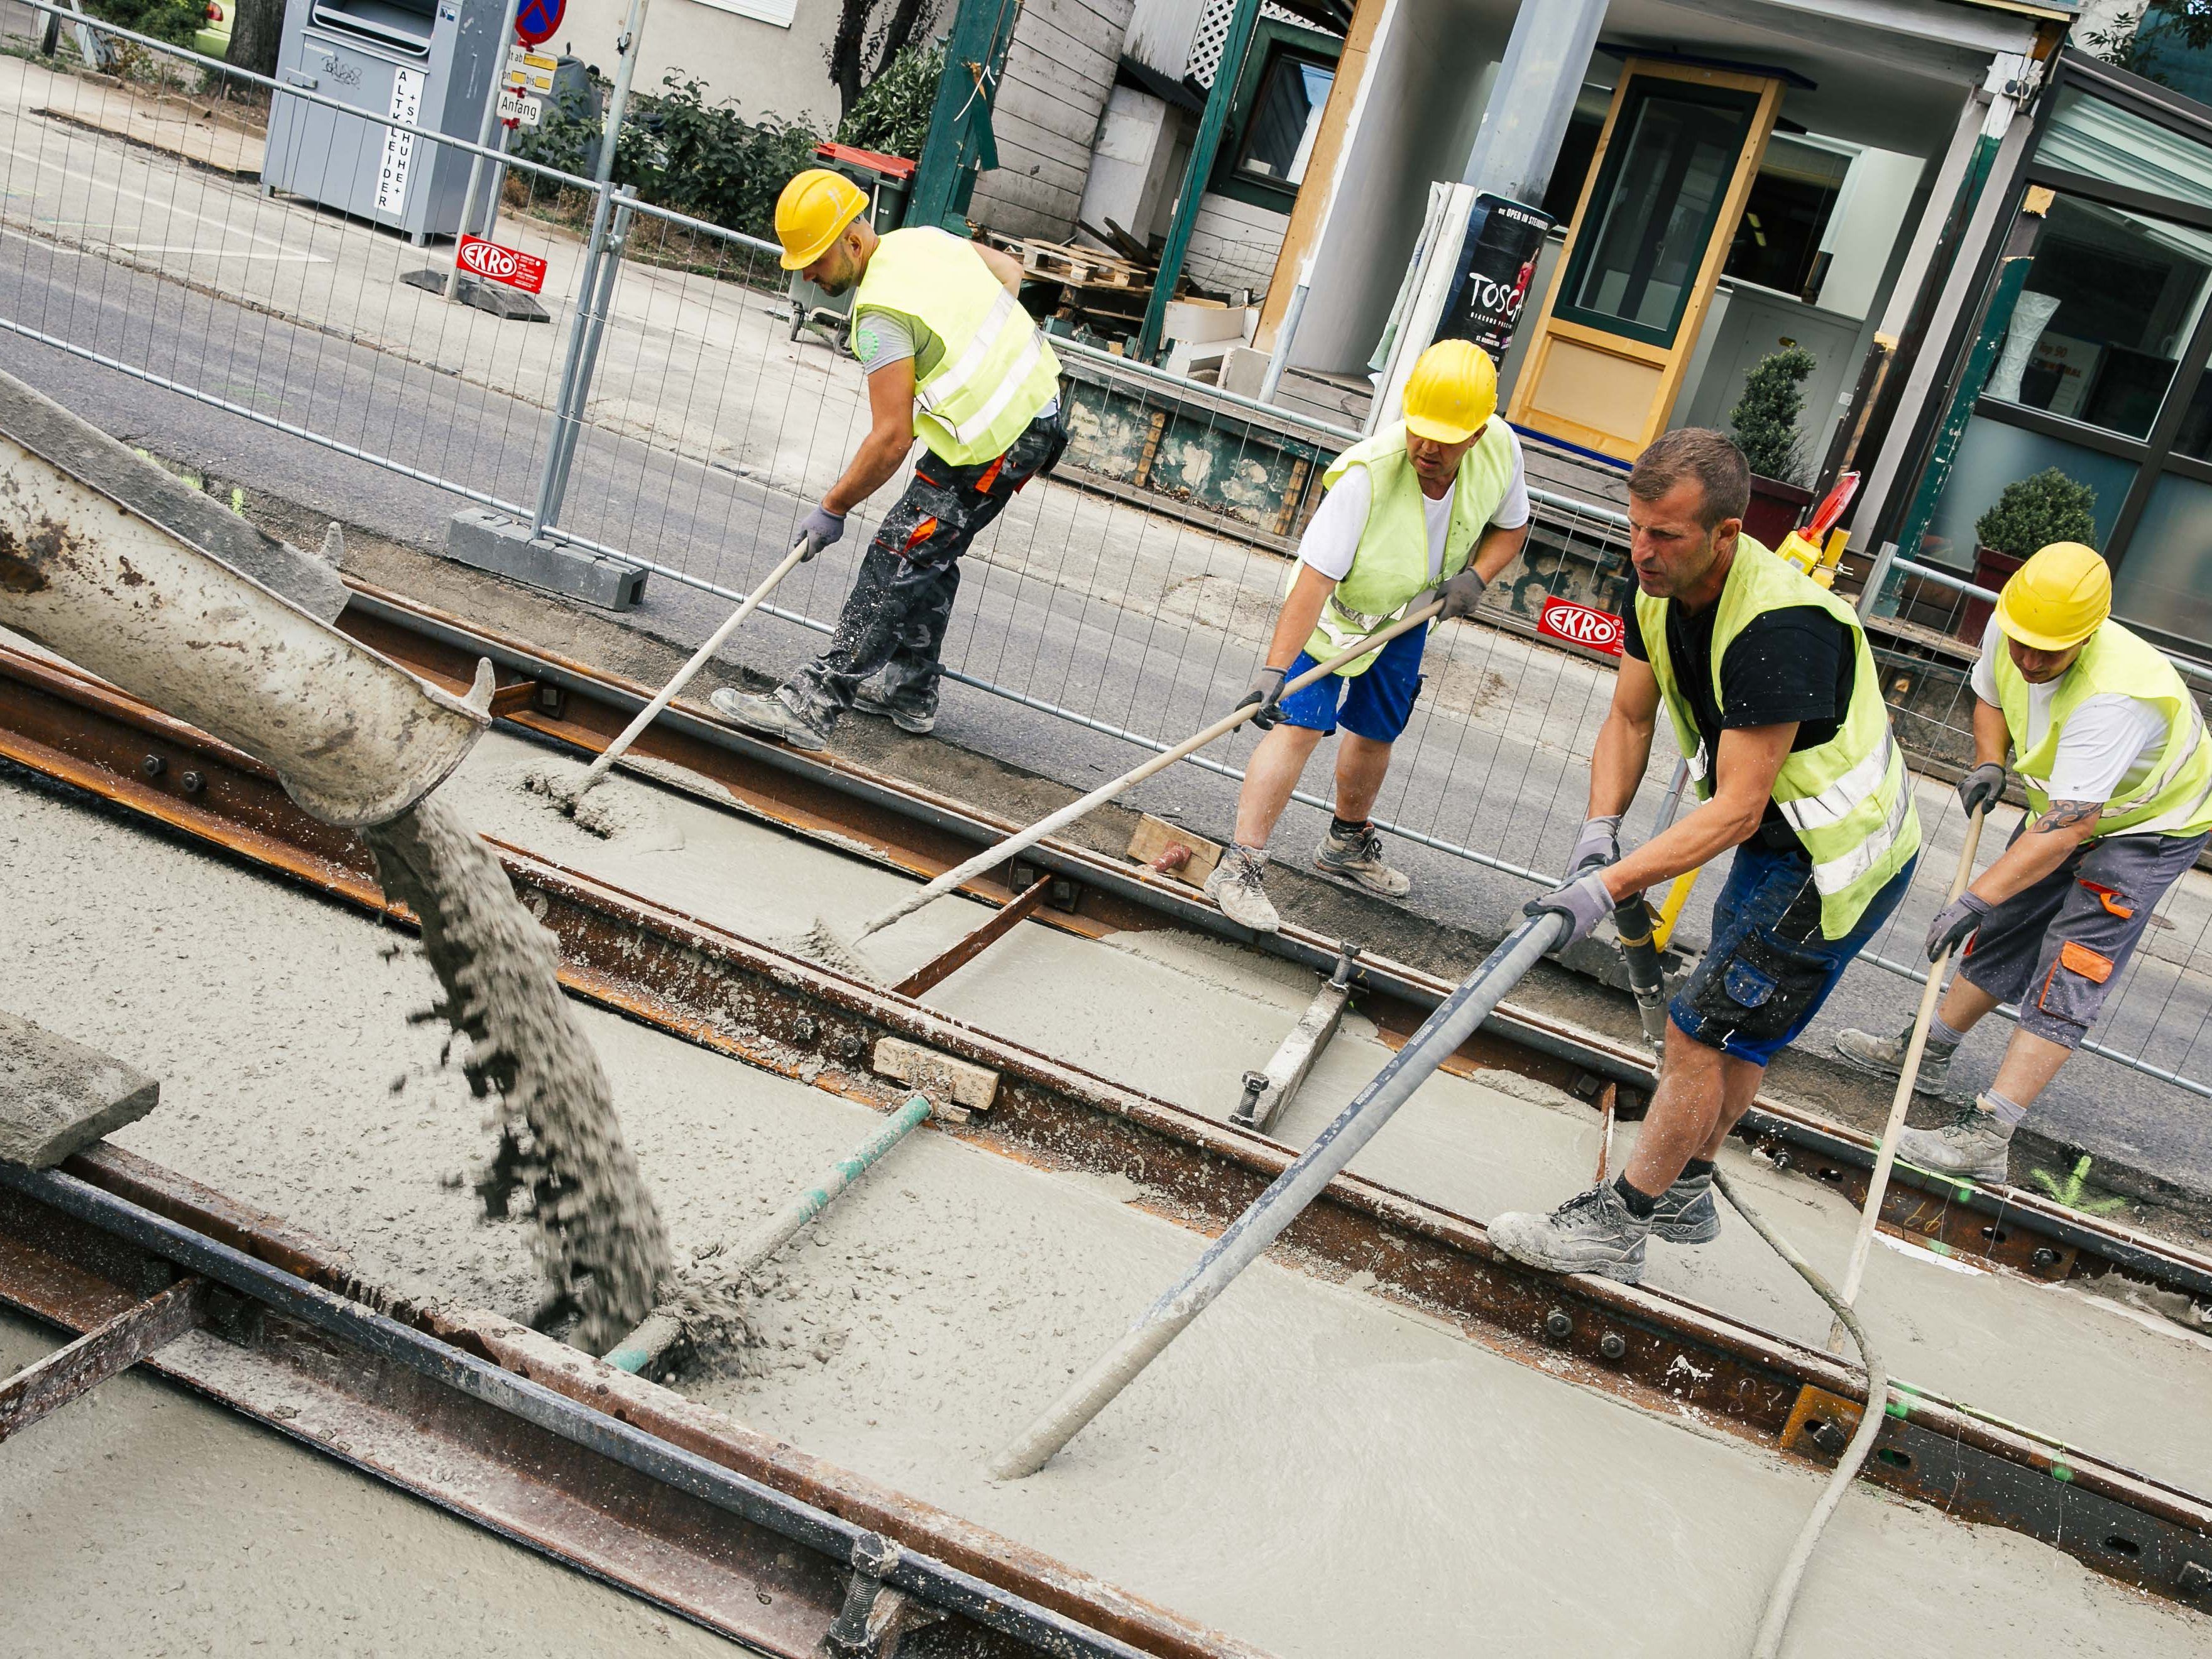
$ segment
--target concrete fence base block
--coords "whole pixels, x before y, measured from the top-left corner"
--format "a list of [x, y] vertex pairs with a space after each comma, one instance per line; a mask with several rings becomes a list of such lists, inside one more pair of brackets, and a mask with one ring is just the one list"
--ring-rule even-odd
[[104, 1136], [146, 1115], [158, 1102], [159, 1082], [116, 1059], [50, 1032], [27, 1020], [0, 1012], [0, 1160], [40, 1168], [50, 1168]]
[[449, 525], [446, 553], [457, 562], [617, 611], [631, 609], [641, 601], [647, 572], [623, 561], [574, 549], [543, 537], [532, 538], [527, 523], [489, 508], [471, 507], [456, 514]]

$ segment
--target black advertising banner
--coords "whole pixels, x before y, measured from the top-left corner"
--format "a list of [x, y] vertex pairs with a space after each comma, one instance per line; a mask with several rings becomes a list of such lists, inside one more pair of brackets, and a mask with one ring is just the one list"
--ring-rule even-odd
[[1502, 362], [1533, 283], [1536, 264], [1552, 221], [1540, 211], [1486, 192], [1477, 197], [1462, 242], [1455, 276], [1434, 338], [1465, 338], [1479, 343], [1494, 362]]

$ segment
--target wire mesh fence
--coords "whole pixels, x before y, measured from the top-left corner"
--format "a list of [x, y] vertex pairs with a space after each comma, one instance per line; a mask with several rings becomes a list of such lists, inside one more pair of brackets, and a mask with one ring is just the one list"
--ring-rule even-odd
[[[497, 240], [544, 264], [540, 321], [522, 321], [447, 297], [453, 254], [405, 210], [461, 190], [478, 147], [428, 129], [372, 88], [365, 104], [263, 78], [32, 0], [8, 0], [0, 23], [15, 47], [0, 66], [0, 328], [536, 523], [551, 538], [631, 560], [667, 580], [735, 600], [783, 557], [801, 514], [840, 475], [871, 421], [863, 380], [837, 343], [837, 319], [795, 297], [772, 246], [538, 165], [505, 161]], [[1059, 721], [1157, 752], [1232, 706], [1261, 659], [1328, 461], [1361, 434], [1058, 339], [1070, 449], [1055, 477], [1018, 495], [967, 554], [945, 659], [952, 678]], [[1590, 751], [1614, 684], [1609, 659], [1533, 637], [1547, 599], [1617, 612], [1631, 586], [1620, 513], [1539, 489], [1525, 555], [1488, 593], [1480, 620], [1437, 628], [1423, 659], [1424, 692], [1395, 753], [1375, 818], [1400, 838], [1530, 884], [1553, 881], [1584, 814]], [[1945, 896], [1964, 826], [1947, 779], [1971, 758], [1971, 667], [1989, 597], [1941, 571], [1899, 563], [1894, 612], [1869, 618], [1898, 736], [1913, 759], [1927, 845], [1910, 897], [1852, 974], [1918, 975], [1920, 933]], [[2098, 1050], [2196, 1094], [2212, 1095], [2212, 900], [2196, 879], [2169, 893], [2106, 1010]], [[874, 523], [864, 507], [845, 540], [787, 580], [763, 615], [788, 650], [829, 631]], [[1676, 758], [1663, 723], [1629, 835], [1647, 831]], [[1247, 733], [1189, 763], [1235, 779], [1255, 739]], [[51, 57], [39, 51], [49, 15], [64, 19]], [[82, 60], [79, 28], [106, 61], [95, 75]], [[1327, 811], [1326, 785], [1296, 798]]]

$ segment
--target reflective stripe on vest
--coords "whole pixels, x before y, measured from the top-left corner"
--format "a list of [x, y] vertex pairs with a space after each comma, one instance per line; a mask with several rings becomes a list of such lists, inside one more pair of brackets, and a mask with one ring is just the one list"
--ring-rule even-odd
[[2212, 749], [2201, 712], [2177, 671], [2154, 647], [2118, 622], [2108, 620], [2094, 633], [2053, 691], [2045, 729], [2033, 749], [2022, 750], [2031, 705], [2029, 685], [2002, 645], [1990, 660], [2002, 708], [2016, 752], [2014, 763], [2037, 815], [2048, 811], [2052, 801], [2046, 788], [2066, 723], [2084, 702], [2097, 696], [2124, 695], [2160, 708], [2166, 721], [2166, 738], [2146, 780], [2125, 797], [2106, 801], [2100, 810], [2096, 835], [2130, 834], [2197, 835], [2212, 827]]
[[[1506, 423], [1495, 418], [1460, 462], [1441, 570], [1434, 579], [1430, 575], [1427, 522], [1419, 482], [1407, 455], [1403, 422], [1395, 423], [1340, 453], [1322, 475], [1325, 486], [1332, 488], [1354, 466], [1364, 468], [1370, 487], [1369, 510], [1351, 568], [1330, 593], [1304, 650], [1318, 662], [1352, 647], [1362, 636], [1398, 617], [1435, 581], [1445, 580], [1464, 570], [1481, 535], [1504, 501], [1513, 478], [1516, 446]], [[1360, 657], [1336, 672], [1347, 677], [1366, 672], [1380, 653]]]
[[953, 465], [974, 465], [998, 458], [1059, 392], [1059, 363], [1042, 333], [972, 245], [935, 228], [919, 228], [888, 233], [879, 240], [854, 297], [854, 316], [872, 307], [915, 318], [943, 343], [944, 353], [936, 368], [916, 381], [914, 429], [933, 453]]
[[[1919, 849], [1920, 830], [1902, 756], [1893, 742], [1870, 649], [1854, 611], [1751, 538], [1741, 534], [1715, 618], [1711, 660], [1713, 702], [1723, 708], [1722, 671], [1727, 648], [1753, 617], [1770, 611], [1808, 606], [1824, 611], [1848, 629], [1854, 650], [1853, 684], [1849, 710], [1835, 738], [1786, 756], [1773, 784], [1772, 799], [1804, 846], [1821, 902], [1822, 932], [1830, 939], [1849, 934], [1875, 896]], [[1680, 750], [1690, 757], [1699, 797], [1711, 798], [1713, 757], [1707, 754], [1692, 709], [1676, 678], [1666, 635], [1668, 601], [1639, 594], [1635, 601], [1639, 629]]]

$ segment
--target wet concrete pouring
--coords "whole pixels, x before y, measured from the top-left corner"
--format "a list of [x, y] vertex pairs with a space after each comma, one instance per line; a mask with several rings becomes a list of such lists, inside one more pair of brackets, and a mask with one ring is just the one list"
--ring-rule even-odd
[[[1747, 1639], [1769, 1575], [1820, 1477], [1681, 1414], [1665, 1419], [1512, 1362], [1403, 1304], [1273, 1264], [1255, 1270], [1052, 1469], [1029, 1482], [994, 1486], [981, 1472], [997, 1446], [1188, 1261], [1197, 1241], [1112, 1171], [1048, 1173], [925, 1133], [755, 1279], [747, 1346], [714, 1357], [681, 1386], [738, 1419], [988, 1524], [1274, 1652], [1729, 1650]], [[443, 991], [405, 936], [107, 817], [14, 774], [0, 795], [0, 875], [18, 936], [0, 1003], [165, 1078], [167, 1105], [117, 1142], [237, 1197], [310, 1222], [378, 1270], [522, 1317], [538, 1310], [543, 1283], [526, 1229], [484, 1222], [471, 1183], [489, 1148], [483, 1109], [419, 1014]], [[1903, 1375], [2201, 1491], [2212, 1484], [2212, 1439], [2192, 1425], [2212, 1360], [2203, 1340], [2144, 1310], [1885, 1250], [1863, 1303]], [[1226, 1115], [1242, 1070], [1262, 1060], [1311, 994], [1310, 980], [1252, 954], [1166, 932], [1087, 940], [1027, 925], [931, 995], [932, 1005], [1203, 1114]], [[2183, 1650], [2212, 1632], [2201, 1617], [2140, 1596], [2026, 1539], [1959, 1523], [1860, 1486], [1849, 1498], [1800, 1607], [1790, 1652], [1861, 1650], [1879, 1584], [1882, 1648], [1900, 1652]], [[855, 922], [897, 895], [902, 880], [627, 777], [606, 785], [600, 837], [575, 826], [524, 786], [544, 750], [494, 734], [441, 793], [477, 827], [754, 938]], [[715, 1249], [866, 1133], [866, 1109], [590, 1008], [576, 1008], [680, 1262]], [[1376, 1144], [1361, 1170], [1471, 1216], [1554, 1198], [1588, 1181], [1597, 1135], [1587, 1107], [1518, 1079], [1437, 1078]], [[1817, 1344], [1825, 1315], [1740, 1228], [1708, 1249], [1662, 1256], [1659, 1283], [1756, 1324]], [[1276, 1134], [1300, 1142], [1389, 1051], [1355, 1015]], [[1812, 1251], [1840, 1255], [1848, 1207], [1742, 1157], [1732, 1167]], [[950, 901], [872, 943], [891, 972], [925, 961], [986, 914]]]

